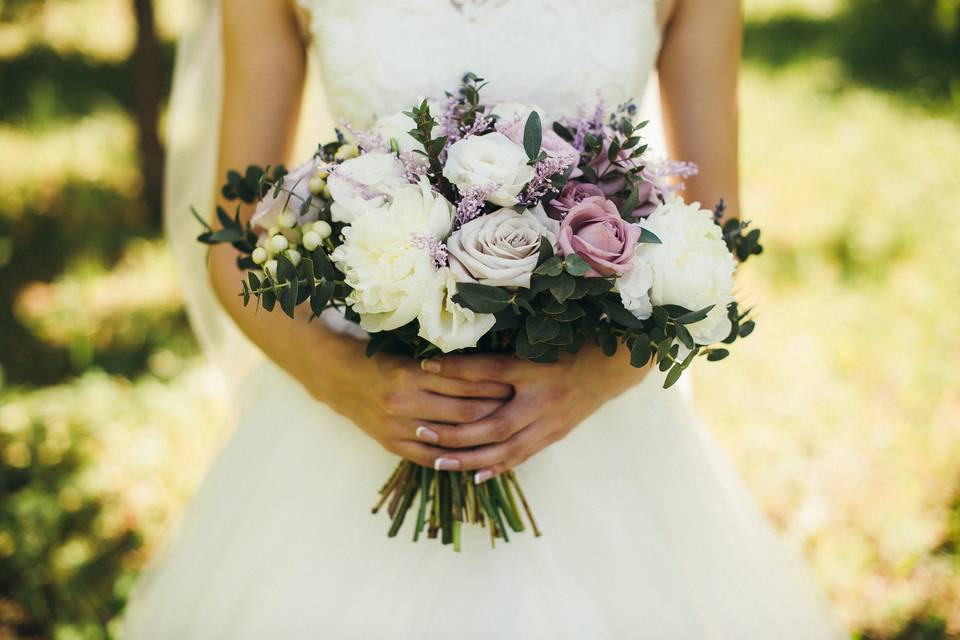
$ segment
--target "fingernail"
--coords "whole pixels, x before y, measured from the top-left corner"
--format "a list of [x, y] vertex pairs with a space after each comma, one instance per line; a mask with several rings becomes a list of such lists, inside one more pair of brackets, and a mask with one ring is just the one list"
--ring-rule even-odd
[[415, 433], [416, 437], [421, 440], [431, 443], [435, 443], [438, 442], [439, 438], [438, 434], [432, 430], [425, 426], [418, 426]]
[[459, 460], [446, 458], [437, 458], [434, 464], [434, 468], [439, 471], [453, 471], [461, 469], [461, 464]]
[[434, 373], [440, 373], [440, 364], [433, 360], [426, 359], [421, 361], [420, 365], [422, 370], [427, 372]]
[[493, 478], [493, 472], [489, 470], [483, 470], [475, 474], [474, 479], [475, 484], [479, 485]]

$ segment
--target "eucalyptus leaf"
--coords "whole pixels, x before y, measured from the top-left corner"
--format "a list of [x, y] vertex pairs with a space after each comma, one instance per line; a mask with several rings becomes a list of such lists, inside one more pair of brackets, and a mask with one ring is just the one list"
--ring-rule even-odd
[[659, 237], [652, 232], [648, 228], [641, 227], [641, 233], [638, 242], [642, 244], [644, 243], [649, 244], [663, 244]]
[[706, 318], [709, 313], [714, 307], [716, 305], [711, 305], [702, 309], [682, 315], [675, 320], [681, 324], [693, 324]]
[[583, 260], [579, 255], [573, 253], [565, 257], [564, 266], [568, 274], [577, 277], [583, 276], [585, 274], [590, 270], [590, 265]]
[[457, 288], [457, 293], [454, 297], [454, 302], [479, 313], [496, 313], [505, 309], [512, 303], [513, 295], [507, 289], [474, 283], [458, 283]]
[[539, 114], [535, 111], [531, 111], [527, 119], [524, 130], [523, 145], [529, 159], [534, 161], [539, 155], [542, 142], [542, 124]]
[[548, 259], [535, 269], [534, 274], [538, 275], [553, 276], [558, 276], [563, 270], [563, 262], [560, 257], [554, 256]]

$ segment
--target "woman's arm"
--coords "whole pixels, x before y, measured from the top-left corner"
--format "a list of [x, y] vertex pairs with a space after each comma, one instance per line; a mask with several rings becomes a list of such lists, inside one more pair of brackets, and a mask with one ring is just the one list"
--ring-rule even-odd
[[731, 214], [739, 215], [738, 126], [738, 108], [737, 85], [741, 46], [741, 14], [739, 0], [676, 0], [667, 22], [658, 66], [664, 125], [671, 157], [694, 162], [700, 169], [699, 175], [686, 181], [685, 200], [701, 202], [704, 207], [711, 208], [723, 197]]
[[[313, 396], [348, 417], [389, 450], [428, 466], [441, 452], [419, 440], [418, 428], [425, 422], [455, 423], [479, 419], [500, 406], [513, 388], [498, 382], [472, 383], [447, 379], [421, 371], [410, 359], [381, 356], [368, 360], [363, 343], [329, 329], [321, 322], [310, 322], [302, 312], [294, 321], [278, 313], [257, 312], [243, 306], [238, 294], [242, 272], [237, 268], [234, 248], [215, 244], [210, 253], [210, 278], [219, 300], [241, 330], [277, 364], [302, 383]], [[287, 0], [223, 0], [224, 82], [218, 172], [222, 177], [229, 168], [241, 168], [251, 164], [276, 164], [288, 161], [293, 144], [305, 74], [305, 51], [294, 10]], [[250, 206], [240, 211], [246, 221], [252, 213]]]

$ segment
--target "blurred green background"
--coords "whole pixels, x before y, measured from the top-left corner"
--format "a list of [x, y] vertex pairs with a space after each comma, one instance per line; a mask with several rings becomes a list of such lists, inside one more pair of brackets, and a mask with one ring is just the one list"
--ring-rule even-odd
[[[764, 228], [768, 253], [741, 274], [742, 295], [758, 306], [759, 330], [726, 362], [697, 368], [694, 377], [701, 408], [773, 521], [807, 556], [854, 637], [866, 638], [960, 638], [960, 252], [960, 0], [747, 0], [742, 97], [745, 213]], [[186, 322], [172, 262], [160, 231], [159, 194], [164, 108], [181, 0], [0, 0], [0, 638], [99, 638], [111, 636], [133, 580], [223, 439], [224, 395], [216, 372], [200, 356]]]

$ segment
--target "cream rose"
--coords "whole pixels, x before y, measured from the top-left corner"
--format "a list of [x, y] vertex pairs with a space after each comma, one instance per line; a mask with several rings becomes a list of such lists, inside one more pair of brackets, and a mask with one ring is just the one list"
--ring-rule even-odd
[[640, 222], [639, 226], [648, 229], [659, 237], [661, 244], [640, 244], [637, 251], [636, 261], [648, 264], [651, 270], [650, 301], [656, 306], [671, 304], [695, 310], [714, 305], [706, 318], [687, 327], [697, 344], [708, 345], [723, 340], [731, 330], [726, 308], [733, 299], [735, 261], [722, 238], [721, 229], [714, 221], [712, 212], [701, 208], [699, 203], [686, 204], [678, 197], [658, 207], [650, 217]]
[[425, 177], [419, 185], [409, 185], [392, 190], [389, 203], [355, 219], [352, 224], [344, 229], [344, 241], [333, 253], [332, 258], [345, 276], [345, 281], [354, 289], [347, 301], [361, 315], [361, 327], [370, 332], [395, 329], [408, 323], [417, 316], [437, 267], [429, 251], [415, 246], [415, 238], [427, 235], [442, 241], [451, 231], [454, 209], [447, 200], [433, 192]]
[[418, 316], [420, 328], [419, 335], [438, 347], [445, 353], [458, 349], [474, 347], [482, 336], [492, 329], [496, 322], [494, 315], [477, 313], [454, 302], [453, 297], [456, 293], [456, 279], [451, 269], [442, 267], [434, 273], [433, 277], [426, 286], [422, 304]]
[[403, 165], [393, 153], [367, 153], [337, 165], [327, 181], [333, 203], [331, 207], [331, 214], [334, 221], [350, 223], [363, 214], [380, 207], [384, 204], [391, 189], [409, 184]]
[[534, 169], [529, 165], [526, 153], [522, 147], [498, 132], [478, 136], [471, 136], [456, 142], [449, 147], [443, 175], [462, 191], [474, 187], [487, 188], [498, 187], [486, 198], [489, 202], [504, 207], [509, 207], [517, 204], [517, 197], [523, 188], [534, 176]]
[[424, 151], [423, 145], [410, 135], [409, 131], [415, 128], [415, 122], [408, 116], [403, 113], [398, 113], [382, 117], [378, 119], [373, 129], [378, 137], [388, 144], [392, 140], [396, 140], [399, 152]]
[[547, 227], [540, 218], [548, 220], [545, 215], [539, 216], [532, 211], [521, 213], [504, 208], [490, 214], [476, 218], [464, 225], [450, 236], [447, 243], [450, 268], [459, 282], [476, 282], [492, 286], [529, 288], [531, 276], [537, 265], [541, 238], [545, 238], [555, 247], [557, 243], [556, 233]]

